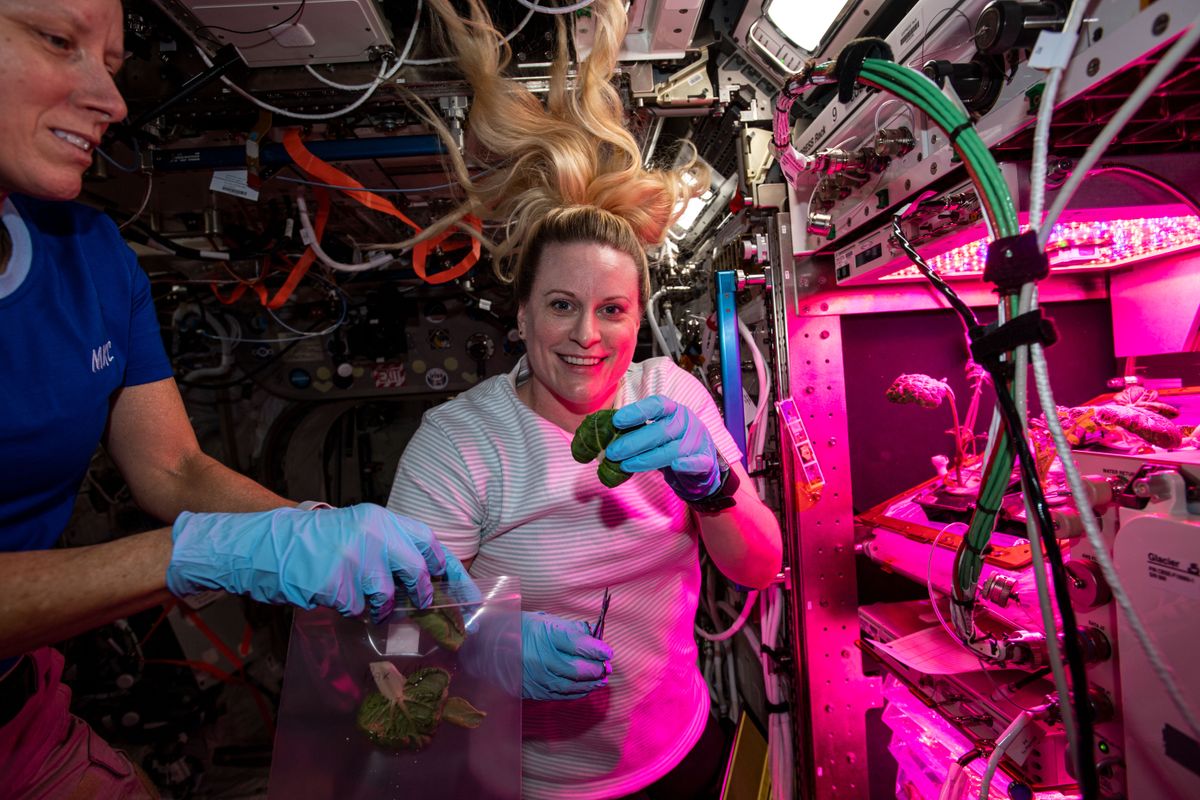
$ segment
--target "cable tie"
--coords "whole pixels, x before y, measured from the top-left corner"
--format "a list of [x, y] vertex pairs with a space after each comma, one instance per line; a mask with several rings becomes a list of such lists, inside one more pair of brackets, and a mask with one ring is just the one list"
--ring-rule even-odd
[[782, 671], [790, 664], [792, 660], [790, 655], [782, 651], [763, 644], [764, 645], [760, 645], [761, 652], [767, 654], [771, 662], [770, 672], [774, 673]]
[[1057, 342], [1057, 332], [1051, 320], [1043, 317], [1041, 309], [1037, 308], [1018, 316], [998, 326], [994, 324], [972, 328], [969, 332], [971, 340], [970, 350], [975, 361], [983, 366], [995, 375], [1014, 368], [1012, 362], [1001, 361], [1001, 356], [1022, 346], [1038, 343], [1046, 347]]
[[[978, 508], [989, 514], [996, 515], [1000, 512], [1001, 508], [1000, 506], [994, 507], [989, 507], [985, 505], [977, 500], [976, 503], [977, 508]], [[983, 552], [972, 547], [968, 546], [970, 550], [978, 555], [982, 556]]]
[[853, 91], [866, 59], [873, 58], [890, 61], [894, 60], [891, 48], [882, 38], [866, 37], [853, 40], [845, 45], [835, 61], [833, 73], [837, 76], [838, 100], [843, 103], [849, 103], [853, 97]]
[[948, 133], [950, 139], [952, 144], [956, 145], [960, 135], [968, 129], [974, 127], [970, 119], [965, 120]]

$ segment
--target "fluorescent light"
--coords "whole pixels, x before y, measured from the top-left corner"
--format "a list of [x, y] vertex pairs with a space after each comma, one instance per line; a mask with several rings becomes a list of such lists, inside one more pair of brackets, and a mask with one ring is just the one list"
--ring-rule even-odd
[[689, 230], [699, 216], [713, 199], [713, 192], [710, 190], [698, 197], [692, 197], [688, 202], [683, 212], [673, 227], [680, 232], [685, 232]]
[[842, 11], [843, 5], [827, 0], [820, 2], [802, 2], [798, 0], [772, 0], [766, 11], [766, 16], [789, 40], [810, 53], [816, 51], [830, 26]]

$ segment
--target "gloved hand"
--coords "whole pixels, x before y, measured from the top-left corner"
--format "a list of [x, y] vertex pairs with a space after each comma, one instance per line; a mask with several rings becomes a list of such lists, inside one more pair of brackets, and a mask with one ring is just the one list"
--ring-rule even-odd
[[668, 484], [684, 501], [695, 501], [711, 496], [721, 485], [721, 464], [716, 446], [709, 432], [697, 414], [687, 407], [663, 395], [654, 395], [618, 408], [611, 421], [618, 430], [637, 428], [620, 434], [605, 450], [606, 458], [617, 462], [624, 471], [634, 473], [659, 469]]
[[588, 625], [581, 621], [569, 621], [544, 612], [522, 612], [521, 623], [523, 662], [522, 697], [526, 699], [549, 700], [569, 700], [584, 697], [593, 690], [607, 685], [607, 675], [612, 671], [609, 662], [613, 655], [611, 648], [601, 640], [592, 637]]
[[430, 575], [447, 574], [451, 581], [471, 581], [456, 557], [444, 552], [425, 523], [397, 515], [374, 504], [307, 511], [289, 508], [250, 513], [181, 513], [173, 526], [174, 547], [166, 578], [167, 588], [178, 597], [209, 589], [220, 589], [270, 603], [287, 603], [306, 609], [325, 605], [347, 616], [358, 616], [369, 604], [372, 620], [381, 621], [392, 612], [397, 577], [417, 605], [423, 608], [433, 602]]

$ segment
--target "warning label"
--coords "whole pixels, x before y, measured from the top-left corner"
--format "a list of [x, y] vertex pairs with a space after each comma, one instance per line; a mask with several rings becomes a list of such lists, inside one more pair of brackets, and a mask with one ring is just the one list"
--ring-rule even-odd
[[1153, 580], [1164, 584], [1164, 588], [1196, 598], [1200, 599], [1200, 564], [1193, 562], [1184, 563], [1180, 560], [1150, 552], [1147, 556], [1148, 575]]

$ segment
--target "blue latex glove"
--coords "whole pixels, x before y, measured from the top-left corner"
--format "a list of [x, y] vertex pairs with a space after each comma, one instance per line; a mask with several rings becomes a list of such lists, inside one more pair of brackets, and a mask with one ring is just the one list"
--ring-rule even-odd
[[637, 428], [621, 434], [605, 449], [606, 457], [618, 463], [622, 470], [631, 473], [660, 470], [669, 486], [685, 501], [700, 500], [713, 494], [721, 485], [721, 464], [716, 446], [709, 432], [697, 414], [687, 407], [663, 395], [653, 395], [618, 409], [611, 421], [617, 429]]
[[588, 625], [581, 621], [569, 621], [544, 612], [522, 612], [521, 627], [523, 662], [522, 697], [526, 699], [547, 700], [566, 700], [582, 698], [595, 689], [607, 685], [607, 675], [612, 671], [609, 662], [613, 655], [611, 648], [601, 640], [592, 637]]
[[167, 588], [178, 597], [210, 589], [220, 589], [270, 603], [288, 603], [306, 609], [328, 606], [347, 616], [358, 616], [369, 606], [372, 619], [380, 622], [392, 612], [397, 579], [420, 608], [432, 603], [431, 575], [447, 574], [451, 581], [471, 581], [458, 559], [444, 552], [427, 525], [372, 504], [362, 504], [344, 508], [304, 511], [288, 508], [252, 513], [181, 513], [173, 526], [174, 549], [167, 571]]

